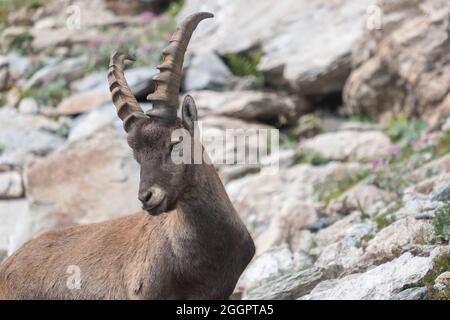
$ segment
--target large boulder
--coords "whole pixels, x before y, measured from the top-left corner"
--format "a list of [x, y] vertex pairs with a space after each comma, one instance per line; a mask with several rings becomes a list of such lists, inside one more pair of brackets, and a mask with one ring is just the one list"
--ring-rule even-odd
[[37, 115], [26, 115], [18, 113], [16, 109], [2, 108], [0, 111], [0, 164], [4, 164], [18, 166], [22, 166], [27, 156], [30, 154], [43, 156], [51, 152], [63, 144], [64, 140], [61, 136], [57, 135], [55, 132], [59, 126], [57, 122], [50, 120], [43, 116]]
[[388, 137], [379, 131], [362, 131], [343, 130], [335, 132], [331, 132], [318, 135], [310, 139], [306, 139], [301, 143], [301, 147], [314, 151], [329, 159], [338, 160], [345, 160], [368, 161], [373, 160], [375, 157], [387, 155], [391, 147], [391, 143]]
[[87, 138], [75, 141], [65, 146], [56, 152], [44, 158], [38, 159], [28, 163], [25, 169], [25, 181], [27, 196], [30, 201], [30, 230], [25, 230], [26, 233], [31, 235], [50, 227], [96, 222], [140, 211], [140, 206], [137, 197], [139, 181], [139, 169], [137, 163], [133, 160], [131, 150], [127, 145], [125, 136], [114, 127], [110, 125], [106, 125]]
[[433, 125], [441, 124], [450, 114], [450, 57], [448, 53], [450, 49], [449, 33], [450, 27], [448, 20], [450, 9], [447, 0], [408, 1], [404, 0], [384, 1], [379, 0], [378, 5], [383, 22], [380, 29], [367, 30], [354, 50], [353, 57], [355, 68], [345, 86], [344, 97], [347, 113], [364, 113], [378, 119], [402, 112], [410, 116], [422, 116]]
[[408, 252], [394, 260], [376, 267], [362, 274], [353, 274], [340, 279], [330, 280], [322, 282], [313, 289], [310, 294], [301, 298], [307, 300], [337, 300], [386, 299], [393, 299], [406, 285], [415, 283], [424, 277], [433, 268], [433, 261], [432, 257], [426, 257], [414, 256]]
[[328, 1], [290, 0], [278, 2], [275, 6], [273, 1], [267, 0], [210, 1], [188, 0], [178, 17], [179, 20], [196, 11], [209, 11], [215, 14], [215, 19], [203, 22], [198, 29], [189, 47], [195, 51], [216, 51], [221, 54], [241, 52], [260, 47], [262, 54], [259, 68], [268, 75], [267, 80], [274, 85], [286, 84], [293, 90], [308, 95], [324, 94], [341, 90], [344, 82], [350, 71], [350, 50], [363, 31], [363, 21], [368, 7], [374, 0]]
[[[315, 185], [333, 179], [339, 179], [357, 174], [364, 170], [364, 166], [357, 163], [341, 163], [333, 162], [323, 166], [314, 166], [307, 164], [301, 164], [288, 168], [281, 168], [276, 172], [262, 172], [258, 174], [248, 175], [240, 179], [234, 180], [225, 185], [231, 199], [234, 205], [255, 237], [268, 228], [273, 218], [288, 208], [292, 208], [293, 203], [300, 201], [314, 201], [316, 193]], [[305, 211], [311, 211], [306, 208]]]
[[281, 96], [275, 93], [263, 92], [247, 90], [241, 91], [234, 91], [218, 92], [206, 90], [194, 91], [189, 94], [195, 99], [198, 108], [200, 117], [211, 115], [238, 118], [247, 121], [257, 121], [276, 125], [280, 126], [292, 124], [297, 120], [298, 116], [308, 110], [308, 106], [305, 101], [296, 97], [288, 96]]
[[188, 64], [187, 69], [183, 78], [182, 85], [183, 91], [200, 90], [206, 89], [215, 90], [221, 90], [232, 89], [236, 83], [236, 79], [226, 65], [218, 55], [212, 52], [206, 52], [204, 53], [195, 55]]
[[18, 241], [17, 232], [23, 227], [28, 228], [27, 222], [23, 219], [28, 216], [28, 201], [25, 199], [15, 199], [13, 200], [0, 200], [0, 257], [2, 251], [6, 252], [10, 252], [17, 248], [16, 244], [19, 245]]

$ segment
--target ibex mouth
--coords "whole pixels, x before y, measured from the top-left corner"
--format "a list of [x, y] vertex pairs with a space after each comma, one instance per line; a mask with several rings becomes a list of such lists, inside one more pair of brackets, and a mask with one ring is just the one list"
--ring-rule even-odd
[[167, 208], [167, 202], [165, 196], [159, 203], [151, 205], [143, 205], [143, 210], [147, 211], [149, 214], [154, 215], [158, 215], [162, 213], [166, 212]]

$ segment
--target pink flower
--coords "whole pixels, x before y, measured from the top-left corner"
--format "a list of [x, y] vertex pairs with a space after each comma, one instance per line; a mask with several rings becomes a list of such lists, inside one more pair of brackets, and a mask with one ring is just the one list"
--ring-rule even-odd
[[389, 148], [388, 152], [391, 157], [393, 157], [398, 154], [398, 153], [400, 150], [400, 146], [399, 144], [395, 144], [393, 145]]
[[143, 20], [148, 21], [154, 18], [155, 14], [153, 12], [149, 11], [145, 11], [143, 12], [142, 12], [140, 16]]
[[385, 158], [383, 157], [377, 157], [372, 160], [372, 171], [376, 171], [378, 167], [384, 164], [385, 162]]
[[43, 76], [42, 75], [42, 79], [41, 77], [42, 84], [48, 84], [50, 79], [49, 75], [47, 74]]
[[428, 145], [430, 138], [428, 133], [424, 134], [422, 138], [422, 142], [424, 145]]

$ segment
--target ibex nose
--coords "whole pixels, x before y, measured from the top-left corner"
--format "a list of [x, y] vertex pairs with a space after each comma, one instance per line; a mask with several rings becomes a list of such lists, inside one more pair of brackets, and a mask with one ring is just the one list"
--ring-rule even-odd
[[139, 194], [138, 198], [144, 205], [148, 203], [152, 196], [152, 191], [148, 190], [147, 191], [140, 193]]

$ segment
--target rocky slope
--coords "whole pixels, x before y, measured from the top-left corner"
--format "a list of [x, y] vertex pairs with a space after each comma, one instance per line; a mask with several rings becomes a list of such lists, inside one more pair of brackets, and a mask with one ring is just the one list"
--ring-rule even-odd
[[[211, 10], [217, 18], [200, 25], [192, 40], [183, 76], [183, 93], [189, 92], [196, 99], [205, 135], [224, 134], [227, 128], [280, 128], [279, 170], [269, 174], [260, 165], [218, 166], [219, 173], [233, 202], [255, 239], [258, 253], [239, 281], [234, 297], [249, 299], [450, 299], [450, 192], [449, 47], [450, 15], [448, 1], [344, 1], [306, 0], [284, 1], [275, 6], [272, 1], [198, 1], [146, 2], [134, 1], [126, 8], [117, 1], [70, 1], [81, 13], [81, 29], [69, 27], [65, 1], [25, 1], [25, 5], [0, 9], [6, 23], [1, 25], [0, 86], [0, 261], [27, 240], [47, 228], [100, 221], [140, 210], [137, 198], [138, 168], [125, 141], [125, 135], [110, 99], [106, 83], [106, 71], [110, 53], [116, 46], [131, 51], [139, 59], [126, 70], [127, 81], [145, 109], [150, 107], [144, 97], [155, 88], [151, 80], [161, 52], [177, 21], [194, 11]], [[233, 155], [236, 149], [226, 149], [226, 156]], [[247, 141], [239, 147], [255, 148]]]

